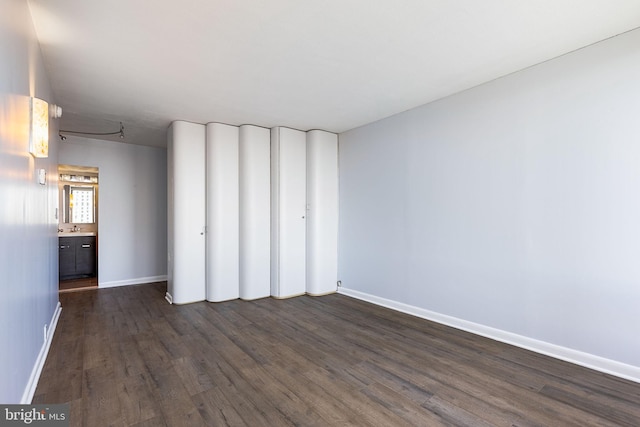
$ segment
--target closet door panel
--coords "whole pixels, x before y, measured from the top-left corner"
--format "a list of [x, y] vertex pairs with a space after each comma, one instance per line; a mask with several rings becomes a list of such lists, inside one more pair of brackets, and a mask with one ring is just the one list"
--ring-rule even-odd
[[271, 208], [270, 191], [270, 133], [268, 129], [250, 125], [240, 126], [239, 137], [239, 160], [240, 246], [239, 278], [240, 286], [240, 298], [249, 300], [270, 296], [270, 212]]
[[314, 130], [307, 133], [307, 187], [306, 284], [306, 293], [313, 295], [321, 295], [337, 291], [338, 207], [338, 135], [320, 130]]
[[280, 127], [272, 129], [272, 146], [271, 159], [272, 189], [272, 269], [271, 295], [277, 298], [284, 298], [304, 294], [306, 290], [305, 280], [306, 274], [306, 229], [306, 134], [300, 131]]
[[213, 302], [218, 302], [239, 298], [239, 162], [239, 127], [216, 123], [209, 123], [206, 127], [206, 169], [207, 217], [206, 262], [206, 300]]
[[176, 120], [169, 126], [168, 134], [168, 293], [173, 303], [180, 304], [205, 300], [205, 149], [205, 126]]

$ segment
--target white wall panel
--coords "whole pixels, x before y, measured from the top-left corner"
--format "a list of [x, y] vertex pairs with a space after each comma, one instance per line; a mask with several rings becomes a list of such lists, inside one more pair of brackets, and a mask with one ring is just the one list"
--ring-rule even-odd
[[307, 202], [306, 267], [306, 292], [312, 295], [320, 295], [335, 292], [337, 287], [338, 209], [338, 138], [336, 134], [318, 130], [314, 130], [307, 133]]
[[182, 121], [174, 121], [168, 131], [168, 244], [168, 293], [172, 296], [173, 302], [179, 304], [205, 300], [205, 238], [204, 234], [205, 222], [205, 126]]
[[249, 125], [240, 126], [239, 137], [239, 198], [240, 224], [239, 231], [240, 249], [239, 269], [240, 299], [255, 299], [270, 296], [270, 211], [271, 207], [270, 192], [270, 129]]
[[280, 127], [271, 129], [271, 164], [272, 208], [271, 295], [277, 298], [284, 298], [304, 294], [306, 290], [305, 280], [306, 274], [306, 230], [306, 134], [301, 131]]
[[208, 301], [216, 302], [239, 298], [239, 173], [238, 169], [239, 127], [217, 123], [208, 123], [206, 129], [207, 223], [206, 297]]

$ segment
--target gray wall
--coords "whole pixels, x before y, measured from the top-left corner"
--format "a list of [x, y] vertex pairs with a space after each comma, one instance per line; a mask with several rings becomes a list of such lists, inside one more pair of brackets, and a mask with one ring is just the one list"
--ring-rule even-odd
[[640, 284], [640, 31], [634, 31], [430, 104], [340, 135], [340, 235], [339, 252], [340, 278], [346, 288], [618, 362], [640, 368], [640, 341], [638, 337]]
[[60, 144], [59, 157], [60, 164], [99, 167], [98, 250], [99, 286], [104, 287], [148, 282], [158, 280], [166, 280], [167, 268], [167, 177], [166, 148], [160, 148], [73, 137], [69, 138]]
[[[0, 0], [0, 100], [0, 294], [0, 345], [0, 403], [19, 403], [28, 393], [27, 389], [34, 366], [44, 348], [44, 326], [51, 323], [58, 300], [57, 230], [55, 214], [57, 203], [57, 140], [51, 138], [49, 159], [34, 159], [29, 153], [29, 96], [35, 96], [51, 103], [53, 100], [27, 3], [23, 1]], [[36, 169], [46, 168], [49, 182], [43, 186], [36, 182]], [[57, 121], [51, 120], [50, 135], [57, 134]]]

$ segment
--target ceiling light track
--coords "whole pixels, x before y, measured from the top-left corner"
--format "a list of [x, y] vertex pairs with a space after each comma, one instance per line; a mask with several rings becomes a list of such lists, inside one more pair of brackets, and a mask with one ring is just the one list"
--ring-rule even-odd
[[122, 122], [120, 122], [120, 127], [119, 131], [111, 132], [98, 133], [94, 132], [87, 132], [68, 130], [59, 130], [59, 136], [62, 141], [66, 140], [66, 134], [73, 135], [106, 136], [116, 135], [123, 139], [125, 138], [124, 131], [124, 127]]

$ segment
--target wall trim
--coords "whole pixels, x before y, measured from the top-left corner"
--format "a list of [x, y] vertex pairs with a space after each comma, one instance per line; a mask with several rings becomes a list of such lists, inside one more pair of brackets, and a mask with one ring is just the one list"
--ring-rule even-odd
[[418, 317], [488, 338], [515, 346], [598, 371], [635, 382], [640, 383], [640, 367], [635, 366], [576, 350], [490, 327], [403, 303], [351, 289], [340, 287], [338, 293]]
[[58, 301], [47, 330], [47, 336], [46, 336], [35, 363], [20, 402], [20, 404], [30, 404], [36, 391], [37, 385], [45, 363], [57, 325], [62, 309], [60, 301]]
[[134, 285], [150, 283], [163, 281], [167, 281], [167, 275], [162, 275], [158, 276], [153, 276], [137, 278], [117, 281], [101, 282], [98, 285], [99, 288], [109, 288], [114, 287]]

